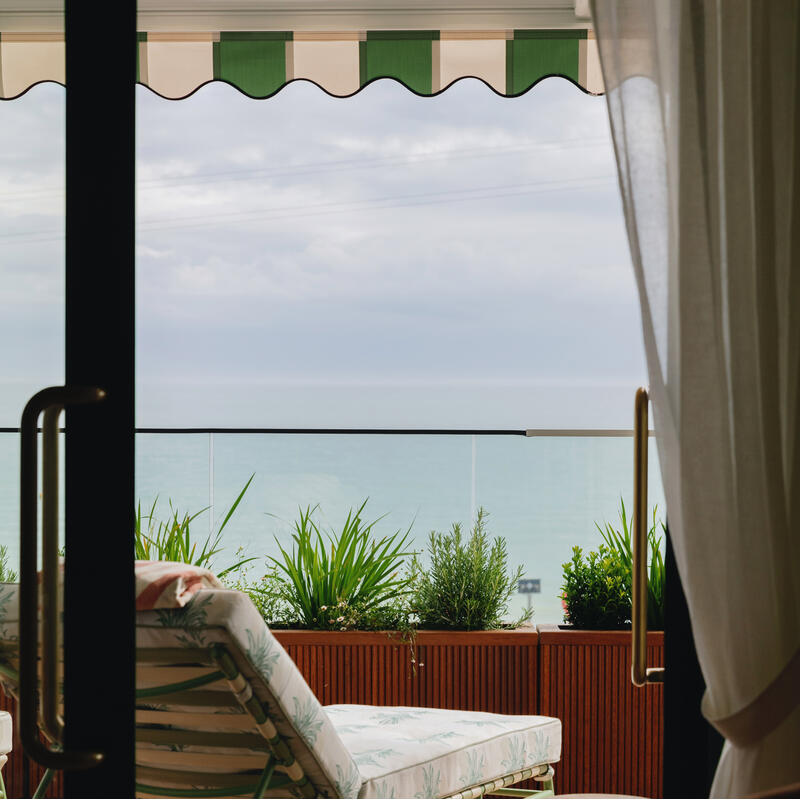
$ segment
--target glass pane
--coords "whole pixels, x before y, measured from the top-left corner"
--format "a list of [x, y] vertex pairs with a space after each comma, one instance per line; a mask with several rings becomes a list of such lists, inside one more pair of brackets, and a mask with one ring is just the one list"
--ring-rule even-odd
[[[17, 430], [25, 403], [40, 388], [64, 383], [64, 159], [65, 89], [60, 85], [46, 83], [35, 86], [18, 99], [0, 103], [0, 199], [0, 237], [3, 255], [0, 262], [0, 362], [3, 366], [0, 382], [0, 427], [12, 431], [0, 434], [0, 544], [8, 548], [10, 566], [18, 572], [19, 554], [19, 435]], [[60, 529], [63, 533], [63, 491]], [[63, 483], [63, 440], [62, 436], [62, 468], [60, 473]]]
[[[208, 436], [176, 434], [138, 434], [136, 438], [136, 487], [143, 515], [148, 515], [155, 504], [158, 519], [166, 519], [170, 514], [170, 501], [175, 509], [193, 514], [211, 505], [212, 498], [209, 493], [209, 480], [212, 473], [209, 453]], [[205, 514], [205, 524], [199, 523], [197, 530], [207, 533], [210, 527]]]
[[332, 527], [341, 526], [349, 510], [368, 500], [364, 516], [370, 520], [386, 515], [378, 529], [386, 534], [412, 527], [417, 540], [429, 530], [446, 528], [454, 518], [466, 519], [470, 513], [471, 447], [469, 436], [346, 435], [308, 436], [284, 435], [224, 436], [214, 435], [214, 492], [217, 517], [227, 509], [253, 471], [258, 476], [236, 522], [236, 543], [245, 546], [249, 554], [278, 555], [273, 536], [285, 543], [299, 508], [320, 504], [320, 519]]
[[[446, 531], [457, 521], [467, 530], [481, 506], [489, 513], [489, 534], [506, 538], [509, 569], [524, 566], [524, 577], [540, 579], [541, 593], [515, 596], [509, 607], [509, 618], [518, 616], [531, 600], [536, 623], [561, 623], [561, 565], [571, 557], [573, 546], [595, 551], [602, 540], [594, 524], [619, 526], [620, 498], [630, 519], [633, 478], [632, 438], [628, 437], [580, 437], [226, 434], [147, 434], [138, 436], [137, 471], [143, 510], [146, 514], [157, 499], [161, 520], [169, 510], [169, 499], [182, 516], [211, 507], [198, 518], [195, 536], [203, 540], [213, 520], [215, 530], [253, 472], [256, 477], [227, 528], [216, 566], [223, 568], [234, 562], [237, 549], [259, 561], [279, 554], [276, 539], [286, 546], [299, 509], [320, 504], [320, 519], [327, 528], [341, 526], [349, 510], [368, 500], [365, 519], [385, 516], [375, 530], [383, 535], [411, 528], [414, 549], [424, 551], [430, 531]], [[665, 506], [655, 443], [651, 440], [649, 464], [649, 504], [665, 522]], [[161, 492], [168, 482], [171, 488], [169, 498]]]
[[[205, 511], [196, 528], [202, 535], [218, 523], [252, 474], [254, 482], [225, 532], [218, 568], [232, 562], [238, 547], [259, 559], [276, 553], [275, 537], [287, 544], [298, 507], [320, 505], [324, 519], [334, 526], [368, 497], [368, 518], [386, 514], [381, 531], [411, 528], [419, 549], [431, 530], [445, 531], [456, 520], [469, 527], [479, 506], [488, 510], [490, 532], [507, 538], [510, 567], [523, 563], [526, 577], [541, 579], [541, 593], [532, 598], [537, 622], [559, 622], [561, 570], [574, 545], [595, 550], [600, 541], [594, 522], [616, 521], [620, 496], [631, 504], [632, 439], [582, 436], [360, 435], [207, 432], [209, 428], [630, 429], [634, 391], [646, 379], [638, 303], [628, 253], [604, 102], [560, 80], [546, 81], [522, 98], [507, 101], [468, 79], [436, 98], [419, 98], [391, 82], [378, 82], [350, 100], [332, 99], [310, 84], [294, 83], [266, 102], [255, 102], [226, 86], [212, 84], [176, 104], [138, 87], [137, 424], [165, 432], [138, 436], [137, 492], [146, 511], [158, 496], [161, 519], [169, 512], [168, 499], [183, 513]], [[651, 449], [650, 503], [663, 504], [654, 445]], [[520, 611], [528, 598], [516, 595], [510, 613]], [[188, 426], [204, 433], [180, 434]]]
[[[604, 526], [607, 521], [620, 530], [620, 497], [624, 502], [629, 521], [632, 509], [633, 473], [633, 439], [626, 437], [477, 437], [476, 495], [478, 504], [489, 511], [492, 532], [507, 538], [510, 564], [524, 564], [526, 577], [540, 579], [541, 592], [531, 596], [535, 623], [561, 623], [563, 614], [559, 597], [562, 583], [562, 564], [571, 558], [573, 546], [579, 546], [586, 552], [596, 550], [603, 541], [594, 523]], [[658, 507], [660, 520], [666, 521], [665, 506], [655, 443], [652, 439], [649, 449], [649, 505]], [[527, 603], [527, 596], [517, 596], [511, 610], [519, 613]]]
[[138, 423], [147, 426], [591, 428], [630, 427], [633, 388], [646, 380], [637, 299], [628, 253], [604, 100], [587, 96], [565, 81], [547, 80], [521, 99], [500, 98], [477, 81], [466, 79], [436, 98], [419, 98], [391, 81], [377, 82], [349, 100], [331, 98], [311, 84], [295, 82], [267, 101], [255, 102], [226, 85], [208, 85], [183, 102], [169, 102], [138, 86]]

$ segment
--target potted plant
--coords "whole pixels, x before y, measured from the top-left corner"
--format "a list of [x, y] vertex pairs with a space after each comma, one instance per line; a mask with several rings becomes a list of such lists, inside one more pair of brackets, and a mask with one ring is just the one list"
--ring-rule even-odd
[[[539, 679], [540, 713], [561, 718], [565, 726], [559, 786], [561, 792], [622, 793], [657, 797], [661, 792], [662, 771], [661, 746], [663, 693], [660, 686], [634, 687], [630, 680], [631, 634], [632, 539], [624, 504], [620, 499], [620, 526], [595, 524], [603, 538], [596, 551], [584, 554], [580, 547], [573, 548], [572, 558], [563, 565], [562, 600], [566, 625], [539, 625]], [[654, 508], [649, 535], [648, 664], [663, 664], [663, 600], [664, 566], [660, 548], [664, 529]]]
[[374, 522], [364, 522], [365, 502], [350, 511], [341, 529], [324, 531], [316, 521], [315, 509], [303, 509], [294, 525], [291, 550], [279, 545], [280, 556], [271, 560], [266, 576], [255, 582], [238, 586], [249, 592], [280, 642], [286, 648], [323, 704], [344, 703], [422, 706], [513, 713], [537, 713], [536, 678], [538, 635], [533, 627], [504, 626], [502, 618], [520, 572], [508, 574], [505, 542], [498, 538], [490, 545], [486, 527], [488, 515], [482, 508], [469, 537], [465, 538], [458, 523], [447, 533], [431, 533], [428, 543], [429, 568], [424, 567], [420, 555], [409, 550], [409, 529], [379, 538]]

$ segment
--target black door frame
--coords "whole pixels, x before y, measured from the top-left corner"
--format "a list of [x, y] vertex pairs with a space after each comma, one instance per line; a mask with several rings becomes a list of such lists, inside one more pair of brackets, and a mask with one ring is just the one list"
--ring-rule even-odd
[[134, 797], [134, 736], [135, 638], [133, 552], [134, 464], [135, 130], [136, 0], [120, 0], [101, 6], [76, 0], [65, 0], [66, 73], [66, 332], [65, 369], [67, 385], [100, 386], [108, 393], [104, 403], [66, 409], [65, 478], [65, 529], [66, 556], [64, 634], [65, 682], [65, 745], [68, 750], [99, 750], [106, 755], [100, 767], [64, 773], [67, 797]]

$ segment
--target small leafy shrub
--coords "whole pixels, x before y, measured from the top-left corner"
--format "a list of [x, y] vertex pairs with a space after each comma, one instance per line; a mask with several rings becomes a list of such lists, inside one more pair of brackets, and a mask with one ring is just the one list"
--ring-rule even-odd
[[414, 553], [406, 550], [410, 529], [379, 538], [372, 531], [382, 517], [366, 524], [361, 517], [367, 503], [366, 499], [356, 511], [350, 510], [340, 531], [332, 530], [323, 532], [313, 517], [319, 506], [299, 510], [299, 519], [294, 523], [293, 544], [290, 550], [285, 549], [276, 538], [281, 558], [270, 558], [276, 568], [277, 594], [302, 626], [319, 629], [331, 629], [354, 626], [357, 618], [363, 619], [390, 612], [379, 610], [409, 592], [409, 577], [400, 575], [399, 570], [404, 558]]
[[631, 616], [631, 603], [630, 572], [614, 552], [601, 543], [597, 552], [591, 552], [584, 558], [582, 548], [574, 546], [572, 560], [563, 564], [563, 578], [562, 595], [566, 622], [579, 629], [611, 630], [629, 627]]
[[[652, 523], [648, 531], [648, 582], [647, 625], [650, 630], [664, 630], [664, 599], [665, 567], [661, 550], [662, 537], [659, 533], [665, 534], [665, 525], [657, 520], [657, 506], [653, 506]], [[595, 523], [607, 547], [621, 562], [630, 576], [629, 584], [632, 588], [632, 530], [629, 526], [623, 499], [620, 498], [620, 515], [621, 529], [616, 529], [608, 522], [603, 529]]]
[[[191, 524], [197, 517], [209, 510], [209, 506], [193, 514], [180, 514], [169, 501], [171, 516], [167, 522], [155, 520], [156, 497], [148, 515], [142, 516], [141, 501], [137, 506], [135, 522], [135, 559], [140, 560], [173, 561], [213, 569], [213, 558], [223, 549], [220, 544], [223, 530], [237, 508], [254, 478], [253, 473], [226, 514], [221, 525], [216, 531], [208, 534], [199, 551], [197, 541], [192, 541]], [[216, 573], [220, 578], [239, 569], [254, 558], [245, 558]]]
[[[478, 512], [477, 519], [468, 539], [463, 539], [461, 524], [454, 523], [449, 533], [431, 532], [428, 543], [430, 569], [424, 570], [416, 555], [412, 562], [411, 572], [414, 585], [412, 604], [421, 628], [465, 630], [479, 630], [496, 629], [503, 626], [503, 617], [523, 571], [521, 566], [512, 574], [508, 575], [506, 542], [502, 537], [496, 537], [490, 547], [486, 526], [488, 514], [482, 507]], [[526, 612], [512, 625], [516, 626], [530, 619], [531, 612]]]

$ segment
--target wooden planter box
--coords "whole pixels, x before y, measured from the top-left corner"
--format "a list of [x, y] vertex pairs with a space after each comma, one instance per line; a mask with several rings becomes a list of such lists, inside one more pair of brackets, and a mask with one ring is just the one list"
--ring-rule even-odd
[[531, 627], [511, 631], [482, 631], [468, 632], [422, 631], [417, 633], [413, 647], [399, 635], [381, 632], [273, 631], [276, 638], [286, 648], [322, 704], [348, 703], [376, 705], [414, 706], [522, 714], [537, 714], [537, 661], [538, 633]]
[[[558, 793], [612, 793], [656, 797], [662, 796], [663, 767], [662, 758], [663, 711], [663, 687], [656, 684], [637, 689], [630, 681], [631, 651], [631, 635], [629, 631], [586, 631], [566, 629], [555, 625], [539, 625], [539, 714], [561, 718], [563, 726], [562, 760], [558, 774]], [[663, 666], [663, 632], [649, 632], [647, 643], [648, 666]]]

